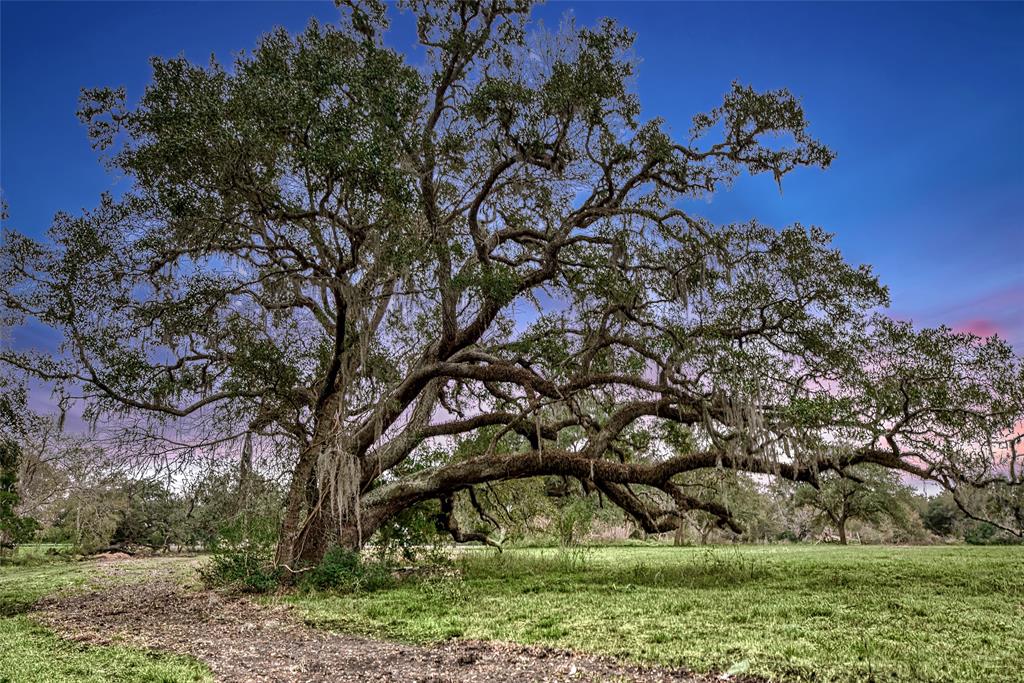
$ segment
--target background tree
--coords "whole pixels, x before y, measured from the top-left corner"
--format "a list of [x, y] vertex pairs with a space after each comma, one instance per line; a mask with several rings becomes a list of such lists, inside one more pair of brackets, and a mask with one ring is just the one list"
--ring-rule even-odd
[[18, 440], [21, 450], [18, 484], [20, 512], [38, 520], [42, 526], [49, 527], [53, 525], [68, 494], [77, 487], [72, 475], [83, 459], [87, 460], [95, 456], [85, 438], [68, 434], [61, 429], [60, 420], [41, 416], [31, 416], [25, 420], [25, 427]]
[[[38, 527], [37, 520], [20, 512], [21, 495], [19, 476], [23, 460], [20, 440], [31, 417], [26, 406], [26, 394], [24, 384], [19, 382], [13, 374], [0, 374], [0, 551], [13, 550], [17, 544], [30, 540]], [[6, 331], [6, 318], [0, 313], [0, 335]], [[2, 205], [0, 212], [6, 213], [6, 204]]]
[[[1021, 364], [1004, 342], [939, 329], [920, 331], [873, 313], [888, 297], [868, 267], [846, 264], [823, 230], [795, 225], [779, 231], [756, 222], [716, 226], [692, 210], [741, 173], [769, 174], [776, 183], [797, 167], [828, 167], [834, 154], [811, 136], [799, 101], [786, 90], [764, 92], [739, 84], [681, 135], [656, 118], [642, 119], [633, 79], [632, 34], [608, 20], [584, 29], [568, 22], [556, 33], [533, 31], [526, 1], [466, 1], [445, 3], [409, 1], [425, 60], [417, 69], [383, 43], [387, 14], [378, 3], [343, 7], [336, 27], [312, 24], [296, 37], [277, 29], [228, 67], [154, 58], [152, 82], [131, 106], [123, 89], [85, 90], [80, 113], [93, 141], [132, 188], [83, 215], [58, 214], [45, 243], [7, 232], [1, 257], [0, 290], [7, 315], [32, 318], [61, 331], [66, 353], [57, 359], [3, 350], [0, 358], [86, 399], [87, 417], [116, 416], [137, 435], [183, 443], [178, 458], [251, 439], [276, 449], [292, 473], [276, 561], [290, 567], [317, 562], [332, 542], [358, 548], [389, 519], [420, 503], [464, 498], [489, 482], [542, 477], [570, 477], [626, 511], [645, 531], [671, 531], [693, 509], [733, 524], [726, 506], [686, 494], [676, 475], [719, 467], [810, 482], [824, 472], [869, 462], [944, 482], [1020, 487], [1020, 477], [993, 473], [991, 445], [1010, 432], [1024, 405]], [[685, 428], [692, 447], [677, 454], [663, 443]]]
[[809, 507], [817, 512], [819, 522], [831, 527], [836, 531], [840, 544], [847, 545], [847, 524], [854, 520], [877, 524], [886, 519], [904, 523], [908, 512], [900, 500], [901, 487], [896, 473], [869, 466], [859, 466], [840, 473], [826, 473], [817, 483], [800, 485], [795, 492], [795, 502], [798, 507]]
[[928, 530], [940, 536], [953, 536], [958, 522], [963, 517], [950, 493], [944, 492], [926, 501], [922, 514], [924, 524]]
[[14, 549], [17, 544], [31, 540], [38, 526], [37, 520], [18, 514], [17, 507], [19, 502], [18, 485], [18, 475], [21, 451], [19, 445], [12, 439], [0, 440], [0, 549]]
[[116, 547], [142, 546], [155, 550], [167, 550], [171, 545], [182, 546], [187, 540], [185, 519], [186, 511], [174, 494], [161, 482], [150, 479], [123, 482], [118, 488], [126, 500], [125, 510], [111, 536], [111, 544]]

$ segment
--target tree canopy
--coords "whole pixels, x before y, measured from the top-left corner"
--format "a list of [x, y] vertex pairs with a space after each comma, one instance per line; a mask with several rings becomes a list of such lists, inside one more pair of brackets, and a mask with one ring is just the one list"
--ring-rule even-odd
[[675, 529], [683, 512], [698, 508], [731, 523], [726, 505], [687, 495], [673, 477], [718, 466], [815, 484], [823, 473], [870, 463], [959, 487], [997, 486], [1020, 513], [1021, 469], [1004, 447], [1024, 412], [1024, 370], [1008, 343], [942, 328], [921, 330], [882, 315], [889, 295], [868, 266], [848, 264], [821, 227], [713, 223], [699, 215], [700, 203], [742, 174], [766, 175], [776, 183], [798, 167], [828, 167], [834, 153], [811, 135], [800, 101], [787, 90], [761, 91], [735, 82], [715, 109], [695, 115], [687, 132], [642, 114], [632, 83], [632, 33], [610, 21], [544, 33], [531, 23], [529, 3], [494, 0], [436, 3], [411, 0], [400, 5], [416, 15], [422, 65], [385, 46], [386, 10], [376, 3], [343, 5], [333, 26], [313, 22], [297, 36], [278, 28], [229, 65], [154, 58], [152, 81], [135, 102], [121, 88], [83, 90], [80, 116], [113, 172], [130, 179], [130, 188], [82, 214], [58, 214], [45, 241], [5, 232], [0, 279], [4, 314], [58, 329], [64, 342], [58, 357], [2, 349], [0, 359], [83, 397], [90, 417], [115, 416], [137, 436], [186, 435], [190, 447], [223, 447], [249, 436], [277, 446], [293, 472], [277, 560], [286, 566], [314, 561], [334, 542], [359, 547], [385, 522], [414, 503], [445, 499], [485, 482], [557, 475], [575, 478], [621, 507], [649, 531]]

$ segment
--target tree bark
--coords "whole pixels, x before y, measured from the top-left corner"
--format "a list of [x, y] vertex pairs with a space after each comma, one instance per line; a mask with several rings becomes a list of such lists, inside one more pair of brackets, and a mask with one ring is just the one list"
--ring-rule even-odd
[[[295, 571], [317, 565], [332, 546], [337, 545], [356, 551], [360, 550], [387, 517], [362, 509], [357, 498], [349, 515], [341, 515], [332, 497], [334, 492], [322, 489], [317, 468], [321, 453], [315, 445], [303, 452], [295, 468], [288, 492], [275, 561], [277, 565]], [[349, 486], [358, 488], [362, 473], [357, 469], [349, 474], [355, 480], [347, 482]]]
[[308, 487], [315, 482], [315, 465], [318, 453], [311, 446], [301, 453], [292, 474], [286, 499], [275, 560], [275, 564], [290, 569], [298, 569], [297, 562], [302, 550], [299, 540], [306, 522], [305, 516], [306, 494]]
[[245, 435], [240, 458], [238, 479], [236, 497], [236, 507], [238, 512], [244, 514], [248, 509], [252, 485], [253, 474], [252, 441], [251, 432]]

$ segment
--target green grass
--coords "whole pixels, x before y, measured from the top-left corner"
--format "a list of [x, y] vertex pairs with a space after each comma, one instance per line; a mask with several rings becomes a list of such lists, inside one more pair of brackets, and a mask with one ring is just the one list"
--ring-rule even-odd
[[[97, 576], [95, 563], [52, 562], [33, 565], [0, 566], [0, 683], [135, 681], [150, 683], [164, 683], [211, 680], [208, 669], [194, 659], [139, 650], [121, 646], [87, 646], [63, 639], [35, 623], [26, 613], [34, 602], [47, 595], [67, 590], [79, 590], [111, 579]], [[140, 564], [137, 569], [126, 572], [117, 580], [133, 580], [145, 576], [145, 567]]]
[[13, 565], [0, 565], [0, 617], [9, 617], [28, 611], [33, 603], [45, 596], [64, 590], [73, 589], [83, 586], [90, 578], [90, 565], [80, 563], [56, 561], [58, 562], [38, 562]]
[[[889, 547], [777, 546], [701, 548], [643, 547], [604, 548], [570, 555], [554, 549], [509, 550], [499, 557], [488, 551], [469, 551], [457, 562], [464, 576], [408, 581], [390, 590], [349, 595], [299, 594], [287, 597], [314, 626], [422, 643], [458, 637], [545, 644], [707, 671], [734, 668], [785, 680], [848, 681], [1020, 681], [1024, 663], [1024, 547]], [[85, 590], [105, 582], [142, 580], [151, 573], [147, 560], [119, 565], [116, 580], [98, 569], [102, 564], [67, 562], [0, 567], [0, 681], [208, 681], [209, 672], [193, 659], [148, 653], [121, 646], [89, 647], [64, 640], [33, 623], [25, 612], [37, 598], [62, 590]]]
[[31, 558], [49, 558], [53, 559], [55, 555], [70, 555], [75, 547], [70, 544], [64, 543], [33, 543], [31, 544], [20, 544], [12, 551], [4, 551], [3, 558], [6, 561], [14, 560], [15, 562]]
[[785, 680], [848, 681], [889, 680], [922, 681], [1019, 681], [1024, 673], [1024, 547], [883, 547], [777, 546], [701, 548], [596, 548], [581, 559], [553, 550], [511, 550], [498, 557], [487, 552], [469, 553], [459, 561], [464, 580], [435, 579], [406, 583], [387, 591], [337, 596], [319, 594], [289, 596], [310, 623], [327, 628], [423, 643], [457, 637], [545, 644], [706, 671], [734, 668]]
[[152, 653], [121, 646], [86, 646], [60, 638], [23, 616], [0, 619], [0, 682], [6, 683], [71, 681], [86, 683], [99, 683], [111, 681], [163, 683], [210, 680], [209, 671], [197, 661], [184, 657]]

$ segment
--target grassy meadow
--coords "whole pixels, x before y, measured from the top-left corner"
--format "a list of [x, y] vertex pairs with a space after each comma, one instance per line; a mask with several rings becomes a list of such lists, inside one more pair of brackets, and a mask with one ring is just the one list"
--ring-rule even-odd
[[336, 596], [319, 594], [289, 596], [311, 625], [415, 642], [426, 642], [455, 637], [551, 645], [700, 670], [743, 671], [782, 680], [849, 681], [1024, 681], [1024, 547], [733, 546], [712, 548], [624, 547], [567, 552], [555, 550], [468, 551], [457, 563], [463, 578], [441, 577], [378, 592]]
[[[746, 672], [777, 680], [852, 681], [1024, 681], [1024, 547], [742, 546], [700, 547], [632, 546], [572, 550], [547, 549], [467, 550], [457, 554], [454, 570], [407, 581], [377, 592], [284, 594], [265, 599], [289, 602], [314, 627], [426, 644], [454, 637], [549, 645], [698, 670]], [[155, 563], [179, 565], [173, 559], [130, 561], [119, 566], [115, 576], [97, 562], [53, 562], [0, 567], [0, 681], [209, 681], [209, 670], [191, 658], [152, 654], [122, 646], [88, 646], [61, 639], [32, 621], [30, 607], [39, 597], [67, 590], [89, 590], [112, 581], [144, 581]], [[181, 577], [192, 576], [194, 561], [181, 560]]]

